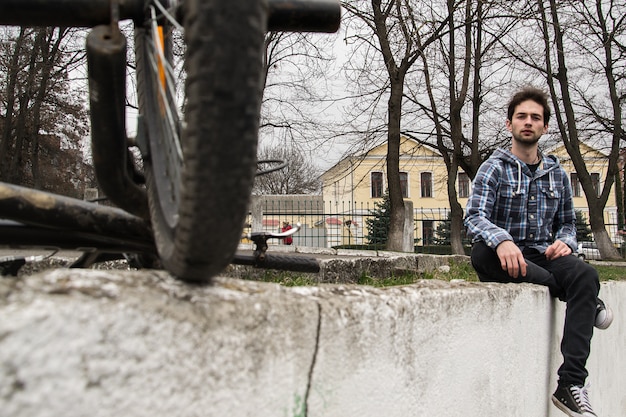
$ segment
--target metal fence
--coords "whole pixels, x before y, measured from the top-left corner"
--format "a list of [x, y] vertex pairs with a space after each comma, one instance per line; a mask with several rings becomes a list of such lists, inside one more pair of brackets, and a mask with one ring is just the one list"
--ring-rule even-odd
[[302, 227], [299, 233], [295, 235], [293, 244], [298, 246], [325, 247], [329, 248], [345, 245], [364, 245], [368, 242], [367, 237], [366, 219], [373, 217], [373, 208], [369, 204], [344, 202], [338, 204], [326, 203], [320, 199], [312, 200], [264, 200], [259, 204], [254, 205], [247, 222], [248, 230], [261, 231], [280, 231], [285, 224], [295, 225], [299, 223]]
[[[380, 236], [376, 236], [376, 230], [370, 226], [372, 221], [385, 222], [384, 213], [380, 213], [380, 208], [370, 203], [352, 202], [325, 202], [320, 199], [308, 200], [289, 199], [285, 200], [270, 199], [258, 201], [252, 207], [246, 226], [246, 231], [280, 231], [284, 225], [300, 224], [302, 228], [298, 234], [294, 235], [293, 244], [299, 246], [334, 248], [360, 248], [371, 249], [384, 247], [380, 242]], [[445, 223], [449, 216], [449, 209], [443, 208], [432, 209], [416, 208], [413, 215], [414, 229], [414, 240], [417, 251], [422, 251], [431, 246], [445, 246], [441, 240], [445, 235]], [[445, 252], [445, 248], [430, 248], [428, 252]], [[279, 241], [273, 244], [284, 244]]]
[[[606, 210], [604, 214], [605, 222], [605, 227], [613, 244], [617, 247], [623, 247], [626, 240], [626, 230], [623, 225], [620, 225], [618, 221], [618, 213], [614, 210]], [[582, 211], [584, 222], [579, 227], [579, 232], [582, 227], [588, 228], [590, 232], [591, 225], [588, 222], [588, 214]], [[593, 240], [593, 237], [590, 233], [589, 236], [585, 236], [584, 239], [579, 238], [579, 240]]]
[[[276, 197], [268, 198], [264, 197], [256, 197], [249, 214], [245, 232], [256, 231], [280, 231], [284, 224], [301, 224], [301, 230], [293, 238], [293, 245], [326, 248], [339, 248], [382, 249], [384, 245], [372, 243], [380, 241], [371, 226], [371, 221], [381, 217], [380, 208], [373, 204], [360, 202], [324, 202], [321, 197], [305, 199], [295, 197], [283, 198]], [[450, 210], [446, 208], [428, 208], [418, 207], [413, 210], [414, 239], [416, 252], [450, 254], [449, 237], [449, 222]], [[607, 211], [607, 231], [617, 246], [621, 246], [624, 236], [617, 226], [617, 213]], [[270, 242], [270, 244], [285, 244], [282, 242]], [[469, 250], [469, 241], [465, 242]]]

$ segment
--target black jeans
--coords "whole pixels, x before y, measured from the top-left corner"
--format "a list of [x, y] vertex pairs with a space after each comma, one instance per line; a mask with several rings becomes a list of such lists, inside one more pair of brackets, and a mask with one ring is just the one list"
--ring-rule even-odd
[[585, 365], [590, 352], [590, 344], [593, 333], [598, 294], [600, 287], [598, 273], [594, 268], [573, 255], [547, 260], [545, 255], [534, 249], [524, 251], [524, 256], [528, 264], [526, 276], [515, 279], [502, 269], [498, 255], [483, 242], [477, 242], [472, 247], [471, 258], [472, 264], [482, 282], [526, 282], [547, 286], [551, 295], [566, 302], [566, 311], [563, 338], [561, 342], [561, 350], [564, 360], [558, 371], [559, 382], [563, 384], [578, 384], [583, 385], [588, 374]]

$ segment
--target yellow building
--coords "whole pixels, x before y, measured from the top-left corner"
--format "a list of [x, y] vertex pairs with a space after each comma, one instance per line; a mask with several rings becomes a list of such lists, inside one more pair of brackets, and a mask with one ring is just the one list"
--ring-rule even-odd
[[[386, 143], [373, 148], [363, 155], [347, 158], [341, 161], [322, 175], [322, 188], [323, 198], [326, 204], [330, 203], [343, 218], [351, 220], [356, 236], [367, 236], [367, 231], [362, 229], [365, 223], [363, 216], [375, 207], [375, 203], [380, 201], [387, 188], [387, 172], [386, 159], [387, 147]], [[415, 237], [420, 242], [429, 242], [432, 238], [437, 222], [446, 218], [449, 207], [447, 192], [447, 171], [441, 155], [433, 149], [421, 145], [413, 139], [402, 137], [400, 147], [400, 173], [402, 188], [405, 200], [413, 202], [416, 222]], [[469, 194], [469, 181], [465, 181], [465, 195]], [[468, 177], [462, 173], [461, 182]]]
[[[349, 157], [341, 161], [322, 175], [324, 201], [342, 202], [346, 201], [367, 202], [374, 202], [379, 200], [387, 189], [387, 174], [386, 159], [387, 147], [386, 143], [372, 149], [362, 156]], [[422, 146], [416, 141], [403, 137], [400, 146], [400, 175], [405, 199], [413, 201], [416, 207], [436, 208], [449, 206], [447, 202], [446, 182], [447, 174], [446, 167], [440, 154], [432, 149]]]
[[[413, 139], [402, 137], [400, 149], [400, 172], [402, 188], [405, 200], [412, 202], [416, 221], [415, 238], [422, 242], [428, 242], [432, 237], [438, 222], [447, 218], [449, 207], [447, 192], [447, 170], [441, 154], [431, 148], [423, 146]], [[322, 175], [322, 192], [325, 205], [336, 207], [336, 213], [343, 215], [344, 221], [349, 220], [362, 228], [364, 223], [363, 214], [374, 208], [376, 202], [380, 201], [387, 188], [387, 172], [386, 161], [387, 147], [386, 143], [373, 148], [363, 155], [350, 157], [342, 160]], [[588, 208], [585, 196], [570, 158], [564, 146], [560, 146], [552, 150], [545, 152], [558, 156], [565, 170], [570, 174], [574, 195], [574, 204], [576, 209], [586, 213]], [[600, 190], [606, 178], [608, 167], [607, 155], [582, 143], [581, 147], [589, 172]], [[466, 173], [459, 172], [456, 187], [460, 204], [465, 207], [471, 188], [471, 183]], [[608, 226], [616, 222], [616, 211], [614, 190], [612, 190], [605, 209], [605, 220]], [[607, 227], [611, 237], [619, 241], [616, 227]], [[368, 231], [356, 230], [356, 235], [361, 236]]]
[[[608, 166], [608, 155], [581, 142], [580, 149], [597, 194], [600, 194], [607, 178]], [[587, 200], [570, 157], [564, 145], [561, 145], [547, 153], [555, 155], [559, 158], [562, 166], [569, 174], [572, 187], [574, 207], [585, 214], [588, 219], [588, 207]], [[618, 244], [622, 242], [622, 236], [618, 234], [617, 221], [617, 212], [615, 192], [615, 187], [612, 186], [604, 211], [604, 219], [610, 237], [614, 243]]]

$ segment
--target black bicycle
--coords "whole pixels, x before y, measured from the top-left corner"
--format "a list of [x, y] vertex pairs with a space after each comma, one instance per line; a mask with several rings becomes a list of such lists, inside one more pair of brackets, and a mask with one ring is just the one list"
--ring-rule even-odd
[[[253, 181], [257, 172], [256, 149], [262, 88], [264, 34], [267, 30], [332, 32], [338, 29], [341, 6], [334, 0], [0, 0], [0, 25], [91, 27], [86, 43], [89, 80], [93, 163], [100, 188], [116, 209], [7, 184], [0, 183], [0, 218], [4, 219], [0, 244], [18, 245], [49, 244], [53, 246], [91, 248], [81, 265], [94, 261], [94, 254], [128, 252], [157, 257], [166, 269], [181, 279], [192, 281], [207, 281], [234, 260], [258, 265], [269, 264], [262, 248], [267, 239], [281, 236], [257, 234], [257, 251], [253, 261], [235, 256], [247, 212]], [[118, 26], [121, 20], [133, 20], [139, 119], [136, 141], [131, 142], [126, 134], [125, 116], [127, 40]], [[133, 145], [139, 148], [144, 167], [138, 169], [129, 150]]]

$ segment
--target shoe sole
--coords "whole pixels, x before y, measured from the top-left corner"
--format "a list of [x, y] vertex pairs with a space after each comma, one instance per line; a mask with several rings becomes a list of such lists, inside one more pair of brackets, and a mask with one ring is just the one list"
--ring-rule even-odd
[[595, 326], [596, 327], [603, 330], [607, 329], [611, 324], [613, 320], [613, 313], [611, 309], [607, 307], [605, 307], [606, 316], [602, 323], [596, 323]]
[[587, 417], [582, 414], [573, 411], [564, 405], [553, 395], [552, 397], [552, 401], [555, 406], [564, 413], [571, 417]]

